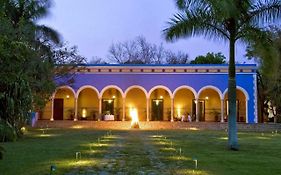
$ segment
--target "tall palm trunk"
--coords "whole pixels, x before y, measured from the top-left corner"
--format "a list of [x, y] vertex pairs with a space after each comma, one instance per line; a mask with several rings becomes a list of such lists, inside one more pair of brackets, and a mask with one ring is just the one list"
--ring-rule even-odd
[[235, 34], [232, 34], [235, 32], [230, 32], [230, 47], [229, 64], [228, 91], [229, 108], [228, 125], [228, 143], [229, 149], [234, 150], [239, 150], [237, 133], [236, 118], [236, 81], [235, 58]]

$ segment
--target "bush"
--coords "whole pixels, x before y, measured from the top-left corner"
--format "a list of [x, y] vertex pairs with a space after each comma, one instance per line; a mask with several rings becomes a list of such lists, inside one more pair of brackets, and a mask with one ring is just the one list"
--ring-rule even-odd
[[4, 148], [0, 146], [0, 160], [3, 159], [3, 155], [5, 150], [4, 149]]
[[[17, 134], [15, 130], [12, 126], [7, 123], [3, 121], [0, 121], [0, 138], [2, 142], [13, 141], [15, 141], [17, 138]], [[1, 152], [1, 148], [0, 150]]]

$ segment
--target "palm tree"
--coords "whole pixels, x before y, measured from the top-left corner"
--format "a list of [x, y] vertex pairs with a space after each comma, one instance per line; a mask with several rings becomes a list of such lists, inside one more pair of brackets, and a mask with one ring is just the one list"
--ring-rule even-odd
[[60, 44], [60, 39], [59, 35], [55, 30], [43, 25], [38, 24], [37, 21], [45, 17], [49, 14], [49, 9], [51, 6], [51, 0], [3, 0], [0, 4], [2, 8], [4, 14], [7, 19], [14, 29], [17, 30], [17, 34], [20, 39], [23, 35], [30, 37], [29, 39], [35, 40], [38, 45], [38, 41], [50, 41], [56, 44]]
[[262, 30], [263, 25], [275, 21], [281, 17], [281, 4], [280, 0], [200, 0], [175, 0], [178, 8], [180, 12], [174, 15], [169, 24], [168, 28], [164, 29], [165, 36], [168, 41], [183, 37], [199, 36], [202, 35], [208, 38], [221, 40], [225, 40], [229, 42], [229, 49], [228, 89], [229, 105], [228, 136], [228, 147], [232, 150], [238, 150], [239, 148], [238, 144], [236, 120], [236, 94], [235, 61], [235, 45], [236, 41], [240, 40], [243, 42], [247, 42]]

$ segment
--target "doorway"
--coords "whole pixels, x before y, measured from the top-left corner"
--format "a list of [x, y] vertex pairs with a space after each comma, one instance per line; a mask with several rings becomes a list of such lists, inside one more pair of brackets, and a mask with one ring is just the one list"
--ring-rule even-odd
[[103, 99], [102, 102], [102, 114], [109, 114], [114, 115], [114, 100], [112, 99]]
[[164, 108], [163, 103], [164, 105], [163, 99], [153, 99], [152, 102], [152, 114], [151, 118], [152, 116], [152, 121], [162, 121], [163, 119], [163, 110]]
[[54, 107], [53, 105], [54, 117], [53, 115], [54, 120], [63, 120], [64, 106], [64, 99], [58, 98], [56, 99], [54, 99]]
[[[192, 106], [192, 110], [193, 114], [191, 115], [196, 116], [196, 105], [198, 105], [198, 117], [199, 121], [205, 121], [205, 100], [200, 100], [200, 99], [196, 101], [197, 100], [193, 99]], [[192, 119], [192, 120], [196, 120], [196, 117]]]

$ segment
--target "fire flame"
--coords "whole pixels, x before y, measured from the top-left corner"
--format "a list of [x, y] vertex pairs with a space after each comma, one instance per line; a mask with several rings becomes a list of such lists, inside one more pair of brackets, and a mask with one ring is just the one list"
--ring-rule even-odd
[[131, 109], [130, 110], [130, 115], [132, 119], [131, 124], [131, 128], [139, 128], [139, 124], [138, 113], [137, 109], [133, 108]]

